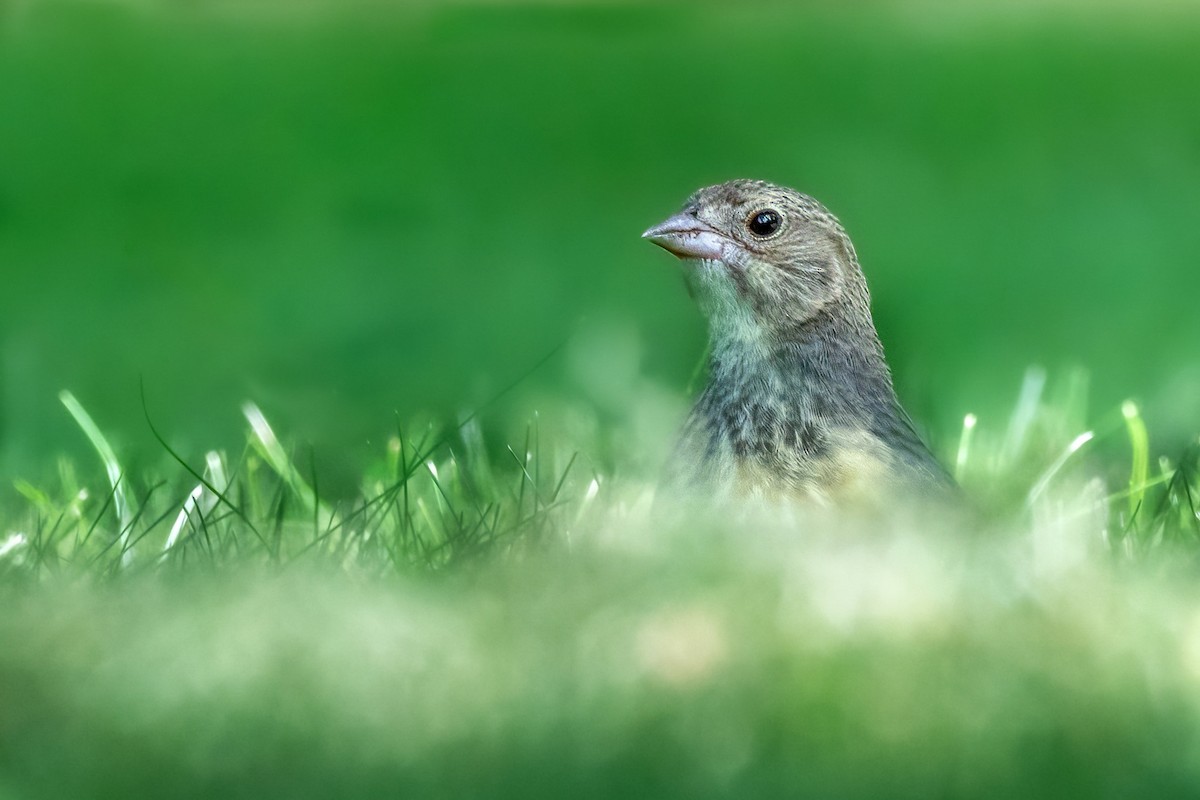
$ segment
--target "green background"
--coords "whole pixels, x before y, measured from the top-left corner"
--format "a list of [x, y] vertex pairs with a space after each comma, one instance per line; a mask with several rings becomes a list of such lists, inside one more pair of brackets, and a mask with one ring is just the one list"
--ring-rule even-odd
[[144, 380], [154, 420], [188, 456], [242, 441], [241, 400], [257, 400], [287, 439], [314, 444], [320, 466], [345, 487], [394, 426], [394, 413], [450, 415], [478, 406], [565, 340], [568, 348], [533, 375], [499, 415], [528, 416], [547, 396], [598, 407], [615, 420], [639, 392], [607, 391], [613, 383], [682, 393], [703, 347], [703, 327], [669, 258], [637, 238], [700, 185], [740, 176], [763, 177], [813, 193], [843, 219], [861, 254], [901, 396], [945, 454], [966, 411], [994, 421], [1008, 415], [1027, 365], [1088, 369], [1096, 419], [1130, 396], [1143, 400], [1158, 452], [1195, 435], [1200, 387], [1194, 320], [1200, 232], [1200, 16], [1179, 5], [852, 4], [483, 5], [22, 3], [0, 7], [0, 466], [7, 475], [40, 476], [58, 453], [87, 454], [86, 443], [55, 397], [71, 388], [130, 461], [161, 458], [143, 419], [138, 383]]
[[[1169, 0], [795, 3], [379, 3], [368, 0], [0, 0], [0, 800], [21, 797], [581, 797], [1194, 797], [1199, 780], [1200, 597], [1196, 577], [1198, 463], [1200, 380], [1194, 321], [1200, 210], [1200, 12]], [[681, 412], [705, 334], [671, 257], [638, 239], [698, 186], [736, 176], [764, 177], [811, 192], [843, 218], [862, 258], [901, 395], [944, 458], [954, 453], [963, 414], [981, 415], [974, 444], [954, 468], [988, 522], [910, 518], [898, 502], [883, 520], [797, 509], [783, 517], [698, 512], [671, 525], [651, 512], [648, 474]], [[129, 480], [110, 495], [96, 454], [57, 396], [71, 389], [112, 441]], [[168, 458], [142, 416], [142, 382], [156, 426], [198, 472], [208, 448], [227, 449], [224, 504]], [[519, 386], [445, 448], [416, 424], [480, 407], [518, 378]], [[244, 452], [243, 399], [259, 402], [287, 447]], [[1026, 368], [1040, 363], [1051, 377], [1045, 404], [1016, 402]], [[1126, 397], [1141, 400], [1151, 444], [1117, 412]], [[1088, 420], [1070, 394], [1079, 368], [1090, 374]], [[537, 410], [540, 431], [519, 455], [525, 422]], [[1088, 424], [1098, 436], [1077, 454], [1068, 446]], [[380, 463], [399, 421], [407, 443]]]

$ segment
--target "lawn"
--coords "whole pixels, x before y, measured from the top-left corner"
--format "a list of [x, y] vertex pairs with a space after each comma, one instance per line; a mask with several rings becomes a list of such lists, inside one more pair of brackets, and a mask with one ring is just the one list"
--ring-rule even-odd
[[[1172, 2], [1147, 7], [876, 2], [860, 6], [572, 3], [226, 5], [29, 0], [0, 8], [0, 603], [0, 797], [325, 797], [1194, 797], [1200, 776], [1200, 597], [1197, 593], [1200, 367], [1191, 324], [1198, 239], [1200, 15]], [[901, 396], [965, 491], [970, 509], [957, 517], [899, 504], [880, 517], [818, 508], [681, 510], [655, 497], [655, 477], [697, 378], [705, 332], [670, 260], [637, 238], [699, 185], [744, 173], [795, 185], [829, 204], [855, 239]]]

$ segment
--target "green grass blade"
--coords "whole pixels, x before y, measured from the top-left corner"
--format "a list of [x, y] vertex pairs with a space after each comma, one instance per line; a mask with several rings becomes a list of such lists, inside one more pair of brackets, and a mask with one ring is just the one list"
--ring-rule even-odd
[[102, 460], [112, 489], [122, 538], [121, 546], [124, 551], [134, 511], [122, 479], [123, 471], [112, 447], [100, 429], [72, 393], [64, 389], [59, 396], [61, 401], [83, 431]]
[[1149, 460], [1149, 448], [1148, 433], [1135, 402], [1127, 401], [1121, 406], [1131, 444], [1132, 458], [1129, 482], [1130, 491], [1129, 498], [1129, 512], [1131, 521], [1135, 518], [1144, 501], [1148, 476]]
[[1045, 491], [1053, 479], [1062, 469], [1073, 455], [1082, 447], [1094, 438], [1094, 432], [1087, 431], [1075, 438], [1035, 483], [1033, 487], [1028, 494], [1027, 505], [1032, 506]]
[[964, 417], [961, 435], [956, 456], [954, 476], [956, 480], [961, 482], [964, 474], [969, 456], [970, 445], [977, 422], [976, 414], [968, 413]]
[[287, 453], [261, 410], [253, 402], [245, 402], [243, 406], [243, 413], [250, 425], [254, 438], [251, 444], [267, 464], [273, 469], [304, 505], [305, 510], [316, 514], [318, 529], [333, 524], [332, 513], [321, 502], [314, 489], [305, 481]]

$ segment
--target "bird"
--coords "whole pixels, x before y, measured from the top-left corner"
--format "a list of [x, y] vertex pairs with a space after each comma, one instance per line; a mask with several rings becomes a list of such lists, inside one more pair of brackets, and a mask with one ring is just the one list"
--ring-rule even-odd
[[957, 490], [953, 479], [924, 443], [897, 398], [883, 349], [872, 318], [868, 286], [851, 239], [837, 218], [811, 196], [765, 181], [739, 179], [699, 189], [685, 202], [681, 211], [642, 233], [644, 238], [682, 260], [685, 282], [707, 320], [709, 337], [708, 380], [683, 425], [662, 482], [664, 490], [719, 498], [805, 499], [832, 506], [881, 506], [899, 498], [945, 496]]

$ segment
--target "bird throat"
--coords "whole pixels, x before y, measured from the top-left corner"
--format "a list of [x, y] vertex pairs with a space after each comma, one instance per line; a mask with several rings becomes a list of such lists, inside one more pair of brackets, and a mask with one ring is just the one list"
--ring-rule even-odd
[[782, 455], [792, 458], [797, 450], [818, 459], [837, 438], [858, 432], [866, 434], [897, 417], [898, 405], [880, 345], [872, 326], [853, 325], [834, 310], [820, 315], [784, 338], [766, 333], [758, 323], [735, 315], [710, 316], [711, 349], [708, 385], [696, 404], [694, 415], [702, 419], [712, 439], [727, 444], [736, 456], [772, 462]]

